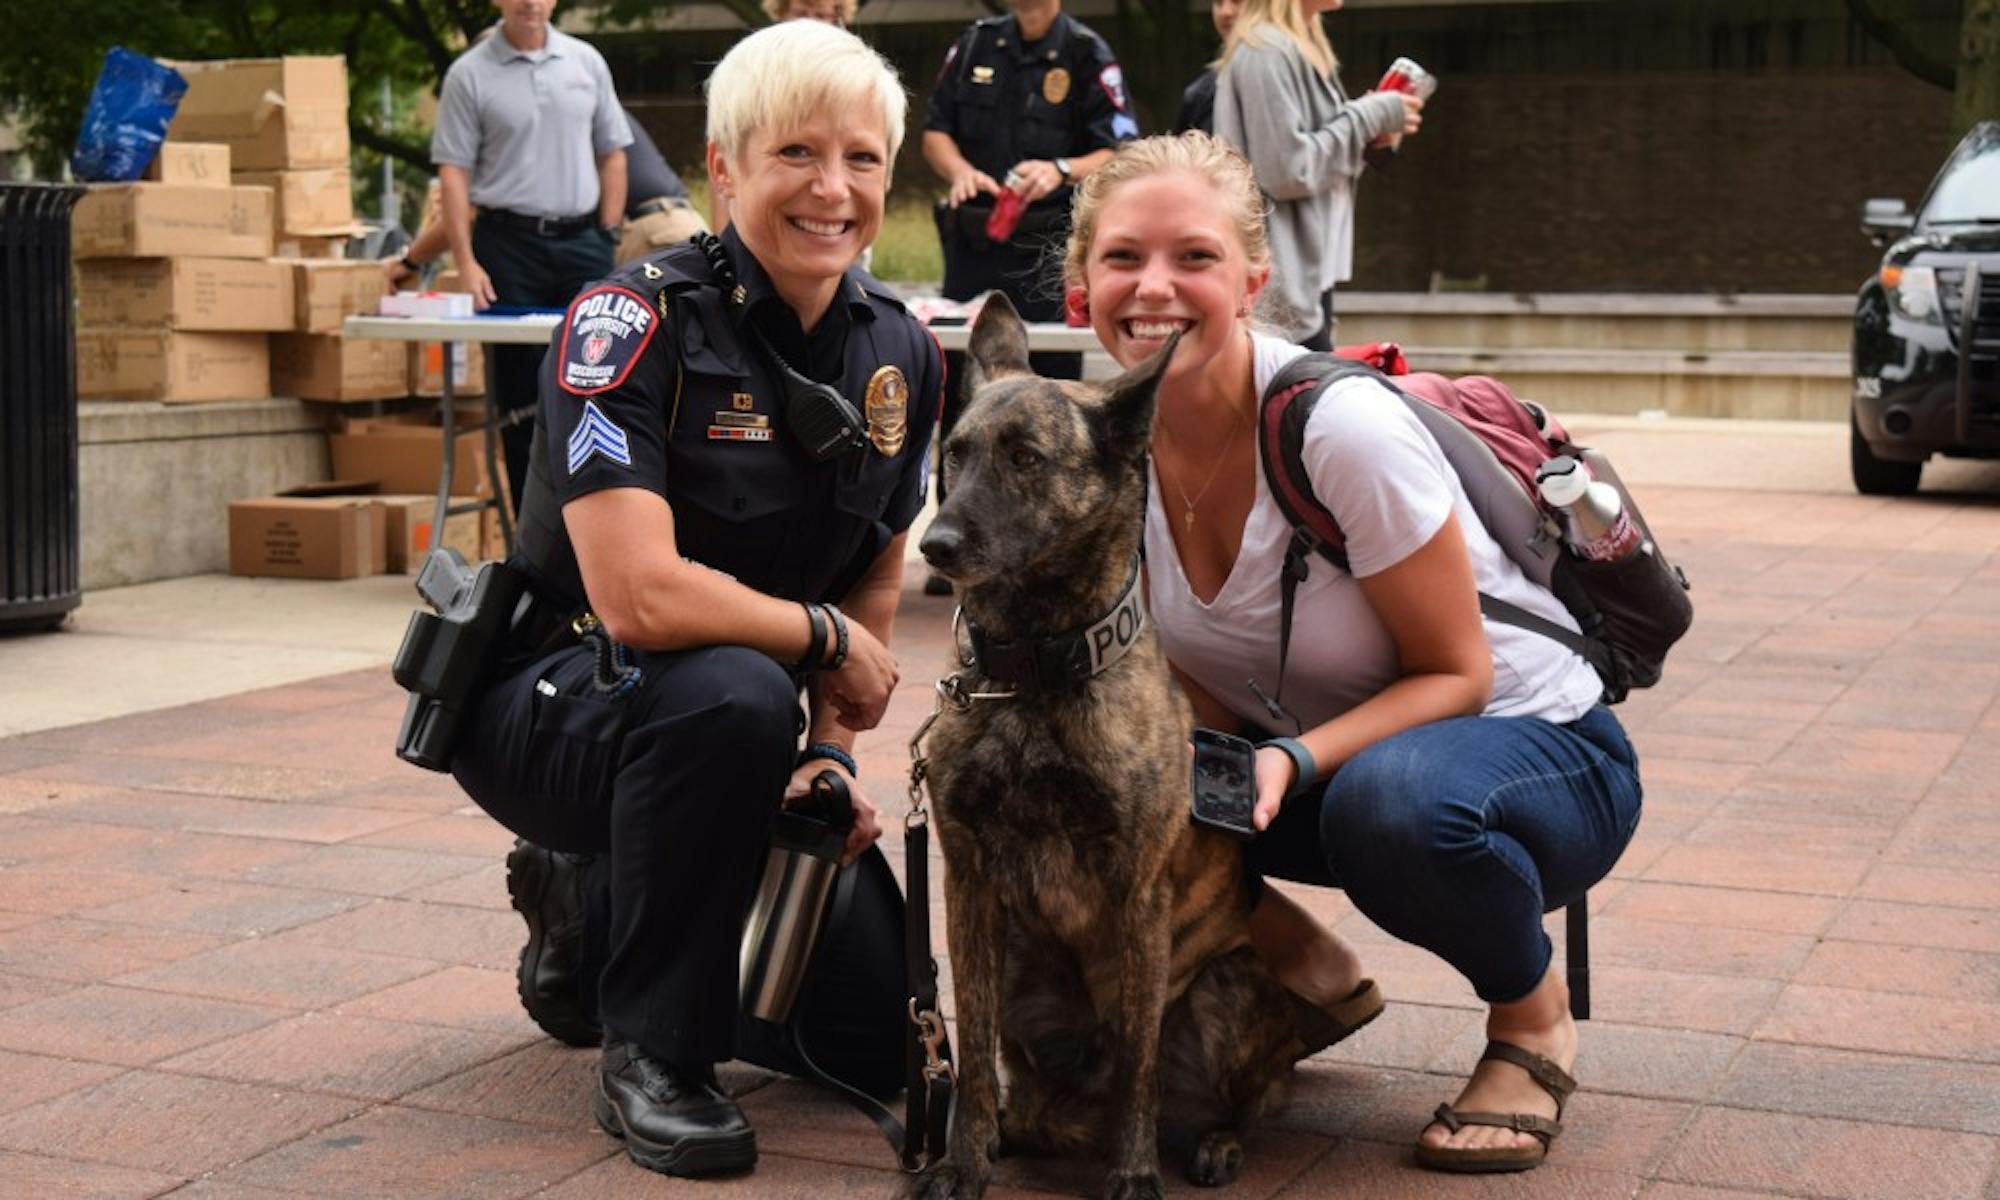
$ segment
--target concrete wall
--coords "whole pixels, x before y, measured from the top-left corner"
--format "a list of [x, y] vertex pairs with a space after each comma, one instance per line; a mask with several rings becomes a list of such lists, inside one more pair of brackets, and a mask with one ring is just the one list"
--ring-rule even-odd
[[227, 570], [226, 507], [230, 501], [328, 478], [329, 466], [323, 420], [297, 400], [263, 400], [192, 406], [86, 401], [79, 408], [79, 465], [82, 585], [86, 590]]

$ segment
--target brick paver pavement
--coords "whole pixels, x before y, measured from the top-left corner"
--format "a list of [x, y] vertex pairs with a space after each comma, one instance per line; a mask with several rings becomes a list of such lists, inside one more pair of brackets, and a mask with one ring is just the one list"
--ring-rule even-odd
[[[1496, 1181], [1440, 1178], [1409, 1165], [1408, 1140], [1477, 1054], [1480, 1020], [1469, 989], [1448, 968], [1374, 930], [1335, 893], [1301, 893], [1357, 942], [1393, 1002], [1380, 1023], [1301, 1068], [1292, 1105], [1249, 1135], [1250, 1166], [1229, 1196], [1923, 1197], [2000, 1200], [2000, 792], [2000, 506], [1966, 496], [1884, 501], [1845, 496], [1651, 487], [1648, 510], [1697, 583], [1698, 623], [1662, 685], [1621, 708], [1643, 756], [1647, 815], [1619, 870], [1592, 895], [1596, 1018], [1587, 1025], [1570, 1128], [1544, 1170]], [[896, 1183], [888, 1153], [866, 1122], [810, 1087], [740, 1067], [727, 1072], [758, 1127], [763, 1159], [754, 1175], [705, 1186], [669, 1181], [631, 1167], [585, 1113], [595, 1056], [542, 1039], [516, 1008], [510, 971], [522, 931], [506, 904], [499, 858], [509, 839], [443, 779], [401, 766], [386, 753], [402, 704], [385, 671], [369, 671], [0, 742], [0, 1194], [33, 1196], [684, 1196], [887, 1195]], [[907, 677], [883, 726], [862, 742], [864, 778], [891, 815], [901, 812], [905, 741], [926, 710], [947, 646], [947, 604], [912, 594], [898, 633]], [[1005, 1162], [996, 1195], [1089, 1192], [1093, 1164]]]

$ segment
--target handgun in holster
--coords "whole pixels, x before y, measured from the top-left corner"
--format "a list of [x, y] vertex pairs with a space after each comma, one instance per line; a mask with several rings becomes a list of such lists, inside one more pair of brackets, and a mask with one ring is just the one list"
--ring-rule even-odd
[[456, 550], [439, 546], [428, 553], [417, 579], [417, 591], [436, 611], [414, 611], [392, 666], [395, 682], [411, 693], [397, 741], [397, 757], [432, 771], [447, 772], [462, 729], [461, 718], [480, 693], [491, 669], [503, 653], [525, 587], [522, 575], [501, 562], [486, 562], [474, 570]]

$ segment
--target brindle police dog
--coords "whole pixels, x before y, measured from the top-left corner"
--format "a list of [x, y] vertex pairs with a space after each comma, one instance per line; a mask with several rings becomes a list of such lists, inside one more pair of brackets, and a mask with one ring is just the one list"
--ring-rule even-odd
[[[1285, 993], [1247, 943], [1248, 902], [1237, 845], [1189, 820], [1190, 716], [1149, 625], [1114, 619], [1137, 571], [1155, 390], [1173, 345], [1105, 388], [1041, 379], [1029, 373], [1026, 332], [1011, 305], [995, 293], [971, 330], [968, 387], [977, 393], [943, 450], [949, 495], [920, 545], [930, 564], [960, 587], [968, 640], [987, 655], [960, 673], [973, 691], [1000, 690], [986, 667], [994, 656], [1095, 626], [1063, 672], [1050, 662], [1013, 697], [946, 706], [927, 738], [958, 1014], [958, 1094], [946, 1159], [917, 1178], [911, 1191], [925, 1200], [976, 1198], [984, 1192], [996, 1143], [1012, 1151], [1103, 1154], [1111, 1162], [1103, 1194], [1120, 1198], [1161, 1196], [1156, 1137], [1189, 1148], [1188, 1178], [1205, 1186], [1229, 1183], [1241, 1167], [1240, 1123], [1283, 1102], [1300, 1044]], [[1009, 1083], [1001, 1113], [996, 1049]]]

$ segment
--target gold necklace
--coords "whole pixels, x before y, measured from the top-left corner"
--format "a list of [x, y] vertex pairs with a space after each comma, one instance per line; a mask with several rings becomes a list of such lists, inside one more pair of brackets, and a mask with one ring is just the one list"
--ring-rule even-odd
[[[1184, 504], [1183, 523], [1185, 531], [1191, 531], [1194, 523], [1196, 507], [1214, 484], [1233, 444], [1238, 429], [1241, 423], [1241, 410], [1232, 408], [1232, 423], [1221, 452], [1215, 461], [1200, 489], [1190, 498], [1177, 470], [1174, 482]], [[1173, 441], [1170, 430], [1162, 419], [1161, 430]]]

